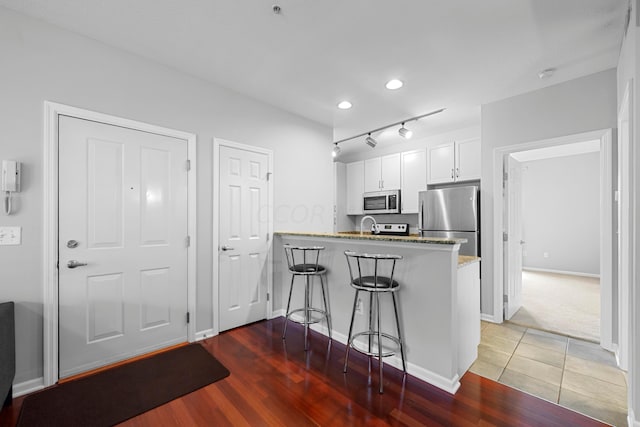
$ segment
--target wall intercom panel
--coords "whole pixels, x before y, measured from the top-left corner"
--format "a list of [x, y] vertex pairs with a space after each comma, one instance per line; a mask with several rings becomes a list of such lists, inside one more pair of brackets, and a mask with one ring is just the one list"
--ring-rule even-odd
[[2, 185], [1, 190], [7, 192], [20, 192], [20, 186], [21, 164], [18, 162], [10, 160], [2, 160]]

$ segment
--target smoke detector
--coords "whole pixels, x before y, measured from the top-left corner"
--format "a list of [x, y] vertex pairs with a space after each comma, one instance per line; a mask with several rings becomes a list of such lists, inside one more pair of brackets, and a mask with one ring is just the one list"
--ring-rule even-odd
[[555, 73], [556, 69], [554, 68], [549, 68], [543, 70], [538, 73], [538, 77], [541, 79], [545, 79], [550, 77]]

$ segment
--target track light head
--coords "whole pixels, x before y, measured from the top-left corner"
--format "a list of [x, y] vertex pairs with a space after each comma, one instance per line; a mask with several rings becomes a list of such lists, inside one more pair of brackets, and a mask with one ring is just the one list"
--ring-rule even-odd
[[365, 139], [365, 143], [371, 147], [371, 148], [375, 148], [376, 144], [377, 146], [377, 142], [373, 137], [372, 139], [371, 134], [368, 134], [367, 138]]
[[332, 157], [335, 158], [340, 154], [341, 150], [341, 149], [338, 144], [334, 144], [334, 146], [332, 152]]
[[413, 132], [409, 129], [404, 127], [404, 123], [402, 123], [402, 127], [398, 130], [399, 135], [406, 139], [409, 139], [413, 136]]

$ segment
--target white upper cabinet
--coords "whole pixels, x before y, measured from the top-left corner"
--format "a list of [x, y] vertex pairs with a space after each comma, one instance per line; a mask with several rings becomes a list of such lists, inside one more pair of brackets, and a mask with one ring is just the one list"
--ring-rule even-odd
[[380, 156], [379, 158], [374, 158], [364, 161], [364, 191], [366, 192], [379, 191], [382, 179], [381, 160]]
[[381, 173], [382, 181], [381, 190], [396, 190], [401, 188], [401, 153], [389, 155], [381, 157]]
[[427, 180], [428, 184], [433, 184], [472, 180], [477, 180], [481, 178], [480, 172], [481, 156], [481, 144], [480, 137], [466, 140], [453, 142], [433, 147], [428, 148], [428, 176]]
[[364, 161], [359, 161], [346, 164], [346, 201], [347, 205], [346, 210], [347, 215], [361, 215], [363, 212], [363, 200], [362, 195], [364, 191], [364, 173], [365, 175]]
[[446, 144], [428, 148], [428, 179], [427, 177], [428, 184], [444, 183], [453, 181], [455, 177], [454, 172], [455, 150], [453, 142]]
[[481, 146], [480, 137], [468, 140], [456, 142], [456, 180], [459, 181], [475, 180], [481, 178]]
[[364, 161], [364, 192], [401, 189], [401, 172], [400, 153], [399, 153], [371, 159]]
[[401, 182], [401, 202], [402, 204], [401, 213], [418, 213], [418, 192], [423, 191], [427, 189], [427, 157], [425, 148], [420, 150], [411, 151], [401, 153], [401, 169], [402, 173]]

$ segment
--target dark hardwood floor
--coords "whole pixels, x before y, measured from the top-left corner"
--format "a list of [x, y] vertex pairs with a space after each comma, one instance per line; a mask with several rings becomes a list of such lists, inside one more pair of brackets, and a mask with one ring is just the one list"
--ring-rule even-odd
[[[574, 412], [470, 373], [463, 375], [461, 389], [453, 396], [411, 376], [404, 378], [397, 369], [385, 366], [383, 396], [377, 393], [377, 362], [373, 361], [373, 375], [369, 376], [367, 358], [355, 352], [351, 352], [348, 374], [342, 372], [345, 345], [334, 342], [328, 352], [328, 338], [315, 333], [310, 334], [310, 351], [303, 351], [303, 332], [298, 324], [289, 324], [286, 342], [281, 339], [283, 318], [253, 324], [220, 334], [201, 343], [232, 372], [229, 377], [127, 421], [120, 426], [259, 426], [263, 425], [286, 426], [338, 426], [342, 425], [365, 426], [564, 426], [598, 426], [605, 425]], [[13, 405], [0, 411], [0, 426], [15, 426], [23, 398], [17, 398]]]

